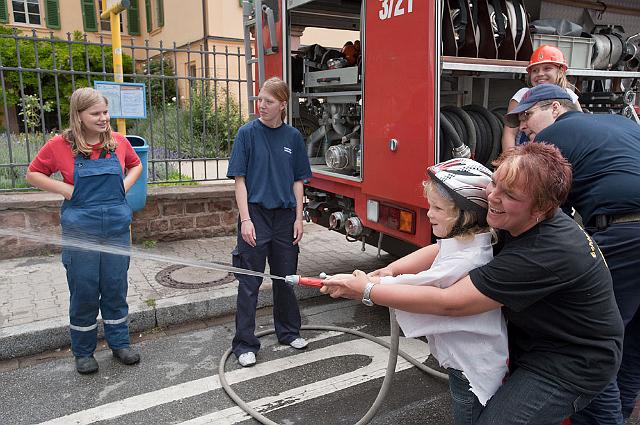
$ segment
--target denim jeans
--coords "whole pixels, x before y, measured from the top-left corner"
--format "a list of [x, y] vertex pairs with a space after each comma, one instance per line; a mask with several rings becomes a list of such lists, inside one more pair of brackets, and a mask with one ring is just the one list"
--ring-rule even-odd
[[473, 425], [479, 417], [483, 407], [476, 396], [470, 389], [470, 383], [460, 370], [448, 368], [449, 382], [449, 386], [452, 399], [453, 425]]
[[526, 424], [545, 425], [559, 425], [566, 418], [585, 407], [592, 397], [565, 388], [558, 384], [542, 376], [519, 367], [511, 374], [506, 383], [501, 386], [496, 393], [488, 402], [477, 421], [475, 425], [522, 425]]

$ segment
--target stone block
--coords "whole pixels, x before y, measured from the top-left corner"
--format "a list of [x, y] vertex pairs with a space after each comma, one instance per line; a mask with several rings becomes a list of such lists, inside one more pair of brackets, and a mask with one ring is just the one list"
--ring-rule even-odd
[[11, 211], [0, 214], [0, 220], [5, 228], [22, 228], [26, 227], [26, 220], [25, 213], [21, 212], [9, 212]]
[[194, 227], [194, 217], [175, 217], [170, 219], [170, 228], [173, 230], [185, 229], [189, 229]]
[[185, 207], [184, 203], [162, 203], [161, 206], [162, 215], [165, 216], [176, 216], [184, 214]]
[[235, 201], [231, 199], [226, 199], [218, 199], [208, 202], [207, 208], [209, 212], [218, 211], [228, 211], [236, 209]]
[[159, 208], [158, 203], [154, 201], [152, 202], [147, 201], [145, 207], [141, 210], [134, 213], [134, 221], [139, 221], [151, 219], [156, 218], [160, 216], [160, 212]]
[[221, 213], [220, 218], [221, 224], [228, 225], [234, 225], [237, 223], [238, 215], [236, 211], [228, 211], [230, 212], [225, 212]]
[[196, 227], [200, 228], [209, 227], [220, 226], [220, 216], [217, 214], [207, 214], [205, 215], [201, 215], [196, 217]]
[[205, 203], [201, 201], [202, 202], [190, 202], [186, 204], [186, 212], [189, 214], [193, 214], [200, 213], [205, 211]]
[[164, 219], [160, 219], [158, 220], [154, 220], [149, 222], [149, 230], [151, 234], [152, 235], [159, 232], [165, 232], [169, 230], [169, 220]]
[[59, 211], [53, 211], [45, 209], [36, 210], [29, 213], [28, 220], [30, 227], [38, 228], [43, 227], [58, 227], [60, 223], [60, 215]]

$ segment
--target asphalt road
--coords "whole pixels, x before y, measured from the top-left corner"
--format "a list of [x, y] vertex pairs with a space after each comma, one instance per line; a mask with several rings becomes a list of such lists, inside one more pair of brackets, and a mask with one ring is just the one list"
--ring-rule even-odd
[[[0, 424], [29, 424], [33, 423], [68, 424], [250, 424], [257, 423], [237, 407], [220, 386], [218, 376], [218, 363], [230, 345], [234, 328], [233, 317], [229, 317], [172, 329], [160, 329], [133, 339], [144, 360], [139, 365], [127, 367], [114, 361], [108, 349], [95, 354], [101, 369], [96, 375], [82, 376], [75, 372], [71, 354], [67, 352], [49, 354], [33, 360], [30, 366], [0, 372]], [[263, 337], [257, 365], [251, 368], [240, 368], [232, 355], [226, 366], [226, 376], [239, 396], [278, 424], [354, 424], [365, 414], [377, 395], [386, 367], [388, 350], [365, 339], [337, 332], [308, 330], [302, 333], [310, 342], [308, 349], [300, 351], [279, 344], [273, 335]], [[426, 375], [400, 358], [390, 393], [372, 424], [405, 424], [442, 425], [451, 423], [447, 383]], [[388, 310], [378, 307], [370, 308], [353, 301], [337, 301], [324, 297], [302, 302], [303, 323], [307, 325], [332, 325], [356, 329], [376, 336], [389, 337]], [[422, 340], [404, 340], [400, 347], [422, 361], [428, 357], [428, 346]], [[259, 330], [272, 328], [271, 311], [266, 308], [258, 317]]]

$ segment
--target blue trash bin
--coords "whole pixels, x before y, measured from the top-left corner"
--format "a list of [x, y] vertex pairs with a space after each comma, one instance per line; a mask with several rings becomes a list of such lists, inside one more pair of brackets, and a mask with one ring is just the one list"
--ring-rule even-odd
[[143, 209], [146, 203], [147, 189], [148, 163], [148, 153], [149, 147], [145, 139], [139, 136], [127, 135], [126, 137], [130, 143], [140, 159], [143, 169], [142, 173], [140, 177], [127, 193], [126, 198], [128, 203], [134, 212]]

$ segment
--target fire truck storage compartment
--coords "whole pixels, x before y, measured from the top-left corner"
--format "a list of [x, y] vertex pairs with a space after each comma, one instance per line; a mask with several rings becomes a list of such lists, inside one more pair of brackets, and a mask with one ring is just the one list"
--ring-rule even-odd
[[361, 180], [361, 155], [362, 137], [361, 124], [362, 74], [360, 42], [364, 35], [360, 32], [362, 4], [360, 0], [322, 1], [310, 1], [298, 0], [289, 2], [289, 28], [304, 27], [319, 27], [326, 31], [347, 34], [344, 30], [352, 30], [352, 39], [346, 39], [337, 46], [304, 46], [291, 53], [292, 81], [293, 123], [303, 134], [306, 139], [307, 151], [313, 171], [357, 181]]
[[[569, 61], [568, 80], [573, 85], [585, 112], [600, 113], [620, 113], [640, 123], [636, 113], [640, 76], [640, 24], [616, 14], [612, 19], [625, 21], [625, 29], [603, 26], [592, 33], [573, 38], [530, 32], [529, 22], [536, 19], [577, 19], [582, 9], [539, 0], [479, 0], [484, 26], [474, 29], [469, 18], [474, 16], [470, 0], [466, 23], [458, 6], [468, 3], [448, 0], [441, 2], [412, 2], [414, 12], [435, 6], [434, 22], [424, 22], [425, 28], [436, 28], [436, 41], [433, 47], [419, 50], [384, 50], [372, 41], [379, 27], [404, 19], [405, 15], [392, 22], [380, 14], [386, 2], [355, 0], [287, 0], [287, 32], [291, 49], [283, 60], [292, 86], [291, 123], [303, 133], [314, 176], [306, 190], [309, 201], [307, 209], [317, 215], [314, 220], [328, 225], [332, 214], [341, 214], [345, 221], [353, 217], [362, 219], [363, 237], [369, 244], [376, 234], [418, 244], [419, 235], [427, 233], [426, 204], [422, 199], [410, 198], [420, 191], [418, 187], [410, 196], [390, 191], [380, 183], [382, 174], [395, 176], [394, 169], [410, 166], [406, 162], [392, 166], [365, 164], [365, 158], [381, 162], [396, 155], [395, 148], [406, 149], [409, 138], [416, 153], [431, 152], [420, 168], [457, 156], [469, 156], [489, 166], [501, 151], [502, 120], [512, 95], [529, 84], [526, 68], [533, 49], [541, 43], [556, 45], [564, 51]], [[416, 211], [418, 221], [415, 234], [409, 236], [390, 231], [365, 215], [362, 203], [373, 201], [386, 202]], [[420, 81], [415, 88], [403, 78], [403, 69], [393, 69], [408, 54], [430, 58], [424, 72], [427, 80], [431, 64], [437, 74], [433, 93], [425, 91]], [[428, 128], [434, 132], [417, 132], [397, 141], [384, 132], [390, 127], [404, 127], [421, 120], [428, 120]], [[399, 77], [388, 98], [378, 99], [380, 73], [373, 63], [383, 67], [388, 62], [388, 73]], [[332, 43], [299, 45], [295, 41], [309, 27], [331, 33]], [[599, 39], [619, 41], [624, 47], [614, 61], [598, 43]], [[505, 34], [489, 21], [498, 4], [502, 7]], [[391, 117], [386, 121], [376, 114], [375, 107], [406, 111], [404, 115]], [[435, 105], [434, 113], [424, 114], [424, 105]], [[607, 64], [607, 70], [592, 65], [599, 61]], [[351, 54], [357, 42], [359, 49], [355, 61]], [[624, 0], [608, 0], [607, 4], [620, 5]], [[414, 37], [424, 37], [425, 33], [416, 28]], [[397, 39], [398, 47], [406, 44], [407, 40]], [[365, 112], [365, 98], [372, 108]], [[323, 38], [318, 37], [310, 42], [321, 43]], [[424, 62], [412, 62], [424, 67]]]

